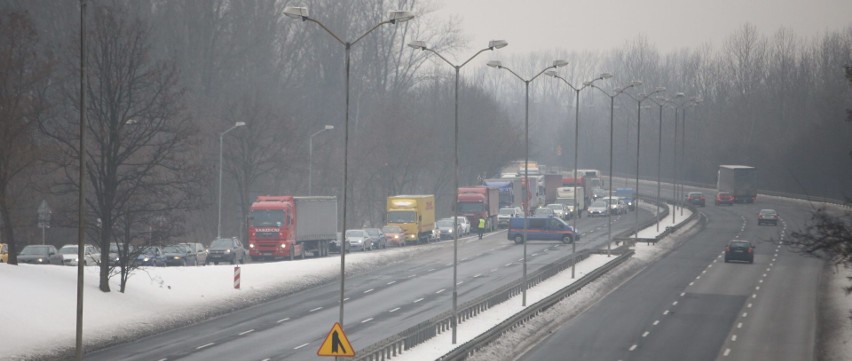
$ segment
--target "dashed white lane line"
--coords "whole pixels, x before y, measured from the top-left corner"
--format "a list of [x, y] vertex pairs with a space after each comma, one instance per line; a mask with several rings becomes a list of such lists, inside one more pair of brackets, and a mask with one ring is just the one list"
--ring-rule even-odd
[[643, 338], [647, 337], [649, 334], [648, 330], [647, 332], [646, 330], [642, 335]]
[[663, 313], [663, 315], [668, 315], [670, 311], [669, 310], [665, 310]]
[[683, 292], [679, 295], [682, 297], [686, 296], [685, 295], [685, 292]]
[[629, 351], [634, 351], [638, 346], [637, 344], [633, 344], [629, 349]]
[[427, 270], [427, 272], [431, 272], [435, 270], [434, 268]]
[[676, 306], [678, 303], [678, 301], [675, 301], [671, 304], [674, 306]]
[[473, 278], [477, 278], [482, 276], [482, 274], [480, 273], [475, 275], [474, 274]]
[[756, 294], [752, 294], [752, 299], [756, 299], [757, 295]]
[[742, 328], [742, 324], [743, 326], [742, 322], [739, 322], [737, 326], [738, 329]]
[[415, 274], [411, 274], [413, 275], [409, 275], [408, 278], [412, 278], [418, 276]]
[[367, 318], [369, 319], [362, 320], [361, 323], [365, 323], [369, 322], [373, 320], [373, 318]]
[[690, 282], [689, 285], [690, 286], [694, 285], [694, 282]]
[[169, 359], [165, 358], [163, 358], [159, 360], [157, 361], [166, 361]]
[[387, 285], [391, 285], [397, 282], [395, 281], [391, 281], [387, 283]]
[[296, 347], [294, 347], [294, 350], [297, 350], [302, 348], [308, 345], [309, 345], [309, 343], [305, 343]]
[[751, 303], [750, 302], [747, 306], [747, 308], [752, 308], [753, 304]]
[[461, 285], [464, 281], [460, 281], [456, 284], [458, 285]]
[[447, 289], [441, 289], [437, 291], [434, 293], [439, 294], [445, 291]]
[[276, 323], [280, 323], [285, 322], [289, 320], [290, 320], [289, 316], [288, 318], [281, 319], [277, 321], [276, 322]]
[[725, 350], [723, 355], [726, 356], [728, 356], [729, 355], [731, 351], [730, 349], [727, 349]]
[[373, 289], [369, 289], [363, 292], [364, 294], [369, 293], [375, 290]]
[[201, 349], [215, 345], [215, 343], [211, 343], [213, 342], [209, 343], [196, 347], [195, 350], [201, 350]]
[[737, 340], [737, 336], [735, 333], [733, 336], [732, 334], [731, 341], [735, 341]]
[[417, 303], [423, 300], [424, 300], [424, 298], [420, 298], [415, 300], [414, 299], [413, 303]]
[[508, 267], [512, 265], [512, 263], [509, 263], [505, 264], [505, 267]]
[[238, 336], [242, 336], [255, 331], [253, 330], [255, 329], [249, 329], [251, 330], [247, 330], [242, 332], [238, 334]]
[[387, 312], [392, 313], [399, 310], [401, 308], [399, 307], [392, 309]]
[[313, 312], [323, 309], [323, 307], [319, 307], [309, 310], [309, 312]]
[[746, 318], [748, 314], [747, 312], [744, 312], [742, 315], [743, 318]]
[[344, 300], [344, 302], [349, 300], [351, 298], [346, 297], [348, 298], [344, 298], [343, 302]]
[[653, 323], [654, 326], [658, 325], [660, 322], [659, 320], [655, 320]]

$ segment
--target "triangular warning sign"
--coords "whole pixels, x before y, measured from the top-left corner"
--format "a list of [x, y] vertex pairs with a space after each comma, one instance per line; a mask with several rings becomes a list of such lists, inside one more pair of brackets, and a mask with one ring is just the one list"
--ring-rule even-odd
[[335, 322], [332, 328], [323, 342], [317, 352], [317, 356], [353, 357], [355, 356], [355, 352], [344, 332], [339, 322]]

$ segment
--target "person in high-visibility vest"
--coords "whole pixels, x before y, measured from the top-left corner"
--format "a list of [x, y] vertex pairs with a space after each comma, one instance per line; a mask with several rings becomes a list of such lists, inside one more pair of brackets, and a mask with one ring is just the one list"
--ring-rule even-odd
[[483, 235], [486, 225], [486, 221], [484, 218], [480, 217], [479, 219], [478, 226], [478, 233], [479, 239], [482, 239]]

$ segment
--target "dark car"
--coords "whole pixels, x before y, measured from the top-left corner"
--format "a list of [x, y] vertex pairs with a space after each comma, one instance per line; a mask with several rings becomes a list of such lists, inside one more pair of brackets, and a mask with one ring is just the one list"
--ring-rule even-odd
[[241, 263], [245, 263], [247, 257], [245, 249], [240, 241], [236, 238], [220, 238], [213, 241], [208, 249], [207, 259], [205, 264], [213, 263], [217, 266], [219, 262], [228, 262], [232, 264]]
[[138, 255], [135, 260], [134, 264], [138, 266], [166, 266], [165, 262], [163, 250], [157, 246], [146, 246], [140, 250]]
[[164, 261], [167, 266], [178, 266], [197, 265], [198, 261], [195, 252], [190, 252], [189, 248], [182, 244], [170, 245], [163, 248], [164, 256]]
[[63, 259], [62, 255], [58, 253], [57, 249], [52, 245], [26, 245], [18, 255], [17, 258], [18, 263], [41, 264], [46, 264], [63, 265]]
[[734, 203], [735, 199], [731, 193], [727, 192], [718, 192], [715, 199], [715, 205], [719, 205], [726, 204], [732, 206]]
[[758, 222], [757, 220], [758, 225], [769, 224], [777, 226], [779, 218], [777, 211], [773, 209], [761, 209], [758, 214]]
[[730, 261], [744, 261], [749, 263], [753, 263], [755, 246], [749, 241], [745, 240], [731, 240], [725, 248], [724, 260], [726, 263]]
[[365, 228], [365, 231], [372, 237], [373, 241], [373, 248], [378, 249], [383, 249], [387, 247], [387, 240], [385, 235], [380, 228]]
[[705, 198], [702, 192], [689, 192], [687, 195], [687, 203], [698, 206], [704, 207], [705, 205]]

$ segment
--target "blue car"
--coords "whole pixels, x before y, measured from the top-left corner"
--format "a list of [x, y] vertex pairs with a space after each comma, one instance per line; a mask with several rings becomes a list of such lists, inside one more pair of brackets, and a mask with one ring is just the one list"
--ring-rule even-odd
[[165, 266], [165, 260], [163, 251], [160, 247], [156, 246], [147, 246], [142, 249], [141, 250], [134, 263], [135, 265], [140, 266]]
[[580, 239], [580, 235], [578, 231], [561, 219], [557, 217], [534, 217], [528, 218], [528, 225], [525, 233], [524, 218], [518, 217], [516, 218], [511, 218], [509, 222], [509, 228], [507, 234], [508, 240], [514, 240], [515, 243], [520, 244], [524, 243], [524, 232], [527, 240], [557, 240], [567, 244], [574, 242]]

